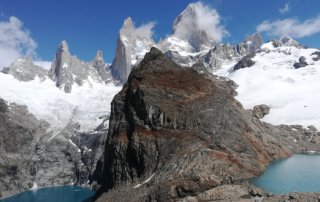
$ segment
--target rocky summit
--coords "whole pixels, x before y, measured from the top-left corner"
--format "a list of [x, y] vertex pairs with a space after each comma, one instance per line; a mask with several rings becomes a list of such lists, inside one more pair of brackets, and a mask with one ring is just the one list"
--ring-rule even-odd
[[[97, 167], [95, 174], [95, 180], [101, 184], [97, 197], [97, 201], [176, 201], [251, 200], [255, 197], [268, 196], [262, 191], [248, 184], [246, 180], [261, 174], [272, 160], [286, 157], [318, 143], [311, 143], [310, 138], [315, 138], [318, 134], [309, 130], [298, 127], [294, 129], [289, 126], [275, 126], [263, 122], [259, 119], [268, 113], [268, 106], [258, 106], [253, 110], [244, 110], [242, 106], [234, 97], [236, 93], [233, 82], [227, 79], [213, 76], [206, 73], [205, 68], [198, 65], [188, 68], [183, 68], [170, 60], [156, 48], [152, 48], [138, 66], [133, 69], [123, 88], [113, 99], [109, 128], [104, 154]], [[303, 130], [310, 135], [304, 140], [301, 136]], [[296, 137], [300, 142], [291, 140]]]
[[102, 52], [98, 50], [96, 57], [91, 63], [92, 64], [79, 60], [77, 57], [70, 54], [68, 45], [66, 41], [62, 41], [59, 46], [56, 52], [56, 56], [51, 66], [49, 73], [51, 79], [56, 82], [56, 86], [63, 89], [66, 93], [70, 93], [74, 84], [78, 84], [78, 86], [82, 86], [84, 82], [90, 81], [90, 79], [96, 82], [111, 82], [111, 74], [109, 70], [102, 57]]

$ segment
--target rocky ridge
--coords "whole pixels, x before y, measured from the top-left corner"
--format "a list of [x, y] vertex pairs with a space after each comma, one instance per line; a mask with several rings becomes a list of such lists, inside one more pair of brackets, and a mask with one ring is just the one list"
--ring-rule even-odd
[[107, 71], [105, 64], [103, 64], [102, 55], [101, 51], [98, 51], [97, 56], [93, 62], [92, 65], [88, 63], [79, 60], [76, 56], [72, 56], [69, 51], [68, 45], [66, 41], [62, 41], [56, 53], [56, 57], [52, 64], [51, 68], [49, 72], [49, 75], [52, 80], [56, 81], [56, 86], [63, 89], [67, 93], [71, 93], [72, 87], [76, 82], [79, 86], [83, 85], [83, 82], [88, 81], [89, 77], [93, 80], [97, 82], [105, 82], [111, 79], [111, 75]]
[[10, 67], [4, 68], [2, 71], [2, 73], [9, 74], [13, 76], [17, 79], [21, 81], [29, 81], [34, 80], [37, 76], [40, 80], [44, 80], [48, 76], [48, 72], [44, 69], [41, 67], [34, 64], [30, 58], [18, 58], [17, 60], [10, 65]]
[[[239, 102], [234, 99], [236, 92], [228, 80], [220, 79], [193, 68], [183, 68], [171, 61], [157, 49], [153, 48], [145, 57], [137, 67], [133, 69], [121, 92], [114, 97], [110, 121], [110, 126], [106, 143], [104, 157], [100, 162], [101, 168], [95, 177], [102, 186], [99, 191], [100, 194], [109, 191], [99, 196], [98, 201], [192, 201], [215, 200], [252, 200], [256, 197], [268, 195], [245, 183], [247, 179], [261, 174], [268, 164], [275, 159], [284, 158], [311, 146], [316, 146], [319, 142], [319, 132], [292, 126], [275, 126], [260, 121], [259, 118], [265, 115], [268, 111], [268, 107], [261, 106], [252, 111], [244, 110]], [[301, 135], [303, 130], [310, 135]]]

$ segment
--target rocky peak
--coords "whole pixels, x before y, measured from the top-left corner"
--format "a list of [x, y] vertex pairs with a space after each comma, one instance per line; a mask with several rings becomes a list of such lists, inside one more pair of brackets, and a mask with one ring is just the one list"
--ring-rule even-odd
[[252, 53], [259, 49], [260, 49], [264, 42], [263, 43], [263, 39], [259, 33], [256, 33], [252, 35], [245, 38], [244, 42], [243, 42], [248, 50], [249, 53]]
[[209, 190], [229, 184], [239, 183], [244, 180], [259, 175], [273, 159], [285, 157], [301, 148], [296, 143], [286, 138], [291, 135], [283, 135], [293, 131], [261, 122], [250, 111], [244, 110], [242, 106], [234, 97], [236, 93], [232, 85], [224, 79], [220, 79], [192, 68], [184, 68], [171, 61], [158, 50], [153, 47], [138, 66], [133, 68], [124, 87], [114, 98], [112, 102], [112, 109], [104, 157], [102, 161], [103, 169], [97, 171], [97, 177], [102, 184], [101, 192], [108, 190], [109, 192], [101, 196], [100, 201], [179, 201], [186, 197], [201, 196]]
[[67, 43], [64, 39], [60, 44], [57, 52], [58, 53], [66, 52], [69, 53], [69, 48]]
[[283, 37], [280, 41], [282, 42], [283, 46], [293, 46], [299, 48], [303, 46], [299, 43], [299, 42], [288, 36]]
[[71, 55], [69, 51], [68, 45], [66, 41], [62, 41], [57, 49], [56, 56], [52, 64], [49, 74], [50, 78], [56, 82], [56, 86], [63, 89], [66, 93], [70, 93], [74, 84], [81, 86], [85, 81], [89, 81], [88, 80], [89, 75], [93, 80], [97, 82], [101, 82], [101, 78], [99, 74], [95, 68], [90, 64], [86, 62], [80, 60], [75, 56]]
[[103, 55], [102, 51], [100, 50], [98, 50], [96, 54], [95, 59], [96, 61], [100, 61], [104, 62]]
[[128, 17], [124, 20], [122, 28], [133, 28], [134, 25], [133, 24], [132, 18], [130, 17]]
[[109, 67], [110, 66], [106, 64], [104, 60], [102, 51], [100, 50], [98, 50], [95, 57], [91, 63], [94, 68], [95, 68], [99, 75], [102, 81], [106, 82], [106, 83], [111, 81], [112, 79], [111, 73]]
[[288, 36], [286, 36], [284, 37], [279, 40], [274, 39], [272, 40], [271, 41], [274, 47], [291, 46], [298, 48], [304, 48], [304, 46], [299, 43], [299, 42]]
[[[178, 17], [174, 21], [172, 31], [172, 37], [175, 37], [185, 41], [190, 44], [193, 48], [193, 52], [197, 52], [202, 51], [211, 47], [221, 39], [216, 39], [212, 34], [209, 26], [203, 24], [202, 21], [203, 21], [202, 10], [206, 10], [202, 3], [196, 2], [198, 3], [193, 3], [189, 4], [185, 10], [180, 13]], [[218, 14], [213, 11], [210, 13], [210, 17], [214, 16], [218, 18]]]
[[192, 3], [188, 5], [186, 9], [182, 11], [174, 21], [173, 25], [173, 29], [172, 32], [175, 33], [178, 25], [184, 18], [195, 18], [197, 14], [196, 13], [196, 7], [194, 3]]
[[19, 58], [15, 61], [8, 67], [3, 69], [2, 72], [4, 73], [13, 75], [15, 78], [21, 81], [29, 81], [33, 80], [37, 77], [42, 80], [44, 80], [48, 74], [47, 70], [46, 70], [41, 67], [34, 64], [31, 58], [26, 58], [20, 57], [22, 58]]
[[143, 32], [139, 31], [139, 27], [135, 27], [134, 23], [130, 17], [124, 20], [123, 26], [119, 32], [117, 43], [116, 54], [114, 59], [112, 63], [111, 70], [114, 77], [122, 83], [126, 81], [131, 70], [132, 66], [140, 62], [144, 56], [144, 54], [150, 50], [150, 49], [155, 43], [151, 37], [152, 34], [151, 29], [153, 24], [141, 25], [148, 27], [143, 27], [150, 31]]

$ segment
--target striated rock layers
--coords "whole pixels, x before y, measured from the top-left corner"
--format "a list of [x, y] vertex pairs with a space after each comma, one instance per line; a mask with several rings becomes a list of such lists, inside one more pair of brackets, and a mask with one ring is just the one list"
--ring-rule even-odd
[[[297, 130], [293, 130], [288, 126], [275, 126], [262, 122], [255, 116], [255, 112], [244, 110], [242, 106], [234, 97], [236, 93], [229, 81], [217, 78], [195, 68], [183, 68], [166, 58], [159, 50], [152, 48], [139, 65], [133, 69], [123, 89], [113, 98], [109, 132], [106, 143], [104, 157], [99, 164], [95, 177], [102, 186], [99, 191], [98, 201], [177, 201], [181, 200], [190, 201], [238, 199], [242, 197], [250, 198], [256, 195], [254, 191], [242, 182], [247, 179], [261, 174], [271, 160], [284, 158], [300, 150], [308, 145], [307, 140], [299, 140]], [[299, 144], [291, 140], [298, 137]]]

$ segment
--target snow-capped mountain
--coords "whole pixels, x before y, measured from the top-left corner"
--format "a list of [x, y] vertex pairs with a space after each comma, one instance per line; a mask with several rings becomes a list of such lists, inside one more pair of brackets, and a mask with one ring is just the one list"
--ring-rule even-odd
[[[135, 27], [134, 23], [130, 17], [125, 20], [119, 34], [115, 57], [112, 63], [111, 69], [114, 77], [122, 83], [125, 82], [131, 70], [132, 66], [139, 63], [152, 46], [157, 47], [171, 59], [181, 65], [190, 67], [196, 63], [203, 63], [207, 68], [211, 70], [219, 68], [226, 61], [235, 60], [260, 48], [263, 42], [261, 36], [257, 33], [246, 38], [244, 42], [234, 46], [233, 45], [216, 43], [222, 38], [223, 30], [221, 27], [216, 27], [219, 20], [219, 15], [214, 11], [209, 10], [200, 3], [192, 3], [175, 19], [172, 28], [172, 34], [157, 43], [152, 39], [152, 24], [144, 25], [140, 27]], [[209, 18], [214, 20], [211, 22], [203, 22], [203, 10]], [[215, 26], [215, 30], [211, 29]]]
[[79, 60], [76, 56], [72, 56], [69, 51], [68, 44], [64, 41], [62, 41], [57, 51], [55, 59], [52, 64], [49, 72], [41, 67], [35, 65], [30, 59], [20, 58], [9, 67], [2, 71], [6, 74], [0, 73], [0, 86], [3, 86], [0, 92], [0, 97], [10, 103], [14, 103], [27, 106], [29, 112], [36, 116], [37, 119], [47, 121], [50, 125], [51, 129], [58, 131], [71, 124], [78, 124], [80, 131], [91, 131], [102, 123], [101, 117], [105, 117], [109, 115], [110, 111], [110, 104], [113, 97], [121, 88], [115, 85], [109, 67], [104, 61], [102, 52], [98, 51], [96, 56], [90, 63]]
[[[245, 59], [253, 61], [250, 64], [234, 71], [234, 63], [226, 64], [220, 70], [213, 72], [216, 75], [228, 77], [236, 82], [239, 86], [237, 89], [238, 94], [237, 98], [247, 109], [251, 109], [256, 105], [265, 104], [271, 107], [271, 112], [262, 120], [276, 125], [283, 124], [293, 125], [298, 124], [305, 126], [313, 125], [320, 130], [320, 103], [319, 105], [320, 96], [319, 92], [320, 88], [320, 73], [319, 50], [310, 48], [303, 48], [298, 42], [286, 36], [284, 39], [269, 42], [262, 45], [261, 50], [252, 55], [250, 59]], [[295, 67], [303, 60], [305, 65], [298, 68]]]
[[3, 69], [2, 72], [6, 74], [11, 74], [15, 78], [21, 81], [30, 81], [35, 79], [35, 77], [37, 77], [42, 80], [43, 80], [48, 76], [48, 72], [41, 67], [36, 65], [32, 62], [31, 58], [19, 58], [8, 67]]
[[[11, 177], [0, 179], [0, 189], [3, 184], [15, 187], [14, 191], [28, 189], [28, 182], [39, 183], [40, 186], [47, 186], [76, 183], [86, 184], [105, 148], [111, 107], [122, 106], [126, 99], [136, 103], [131, 95], [122, 100], [121, 94], [115, 98], [121, 103], [111, 103], [116, 94], [122, 89], [121, 84], [125, 83], [133, 67], [139, 63], [154, 45], [163, 52], [166, 63], [165, 68], [176, 67], [167, 57], [186, 68], [193, 67], [199, 74], [195, 78], [214, 78], [203, 74], [212, 74], [225, 81], [226, 89], [231, 89], [229, 82], [235, 87], [238, 94], [236, 98], [247, 110], [262, 104], [268, 105], [259, 118], [274, 125], [287, 124], [299, 124], [315, 132], [315, 127], [320, 130], [320, 50], [305, 47], [295, 40], [289, 37], [264, 43], [259, 33], [248, 36], [240, 43], [235, 45], [219, 43], [223, 31], [215, 21], [203, 23], [199, 18], [199, 8], [212, 19], [219, 20], [219, 14], [207, 9], [198, 3], [189, 5], [174, 21], [171, 35], [156, 43], [152, 38], [152, 23], [137, 28], [130, 17], [125, 20], [119, 34], [115, 56], [111, 65], [105, 63], [102, 51], [97, 51], [95, 58], [88, 63], [71, 54], [66, 41], [62, 41], [58, 48], [50, 70], [46, 70], [27, 58], [20, 58], [11, 65], [0, 72], [0, 114], [9, 124], [3, 124], [5, 130], [14, 128], [17, 139], [17, 153], [6, 153], [0, 160], [0, 167], [11, 171], [10, 162], [17, 162], [18, 170], [25, 170], [20, 176], [20, 181], [26, 184], [12, 183]], [[159, 81], [165, 84], [176, 77], [170, 77]], [[300, 126], [286, 127], [299, 133]], [[164, 119], [162, 113], [157, 116], [150, 107], [152, 116]], [[201, 85], [190, 95], [199, 93], [201, 98]], [[29, 135], [27, 145], [21, 134]], [[149, 56], [156, 55], [160, 52], [154, 49]], [[144, 130], [149, 131], [149, 125], [142, 124]], [[151, 59], [150, 66], [159, 67]], [[52, 180], [60, 176], [56, 185]], [[218, 33], [212, 33], [212, 25]], [[205, 110], [208, 115], [215, 112]], [[9, 132], [6, 139], [11, 140]], [[144, 69], [149, 67], [143, 62]], [[19, 155], [20, 151], [28, 156]], [[230, 119], [229, 114], [223, 119]], [[31, 167], [34, 174], [29, 174]], [[183, 80], [185, 84], [191, 79]], [[125, 113], [127, 109], [119, 109]], [[20, 133], [21, 129], [25, 129], [24, 133]], [[123, 125], [123, 131], [128, 125]], [[118, 130], [117, 126], [111, 130]], [[166, 89], [162, 92], [167, 95]], [[26, 148], [21, 149], [20, 145]]]
[[[49, 74], [50, 78], [56, 82], [56, 86], [60, 88], [64, 89], [65, 92], [70, 93], [74, 84], [81, 86], [85, 82], [91, 81], [96, 82], [101, 82], [109, 80], [111, 76], [108, 75], [107, 70], [101, 70], [108, 67], [99, 65], [99, 58], [101, 59], [102, 54], [98, 52], [98, 57], [96, 61], [91, 64], [80, 60], [77, 57], [70, 54], [67, 42], [66, 41], [62, 41], [56, 53], [56, 57], [52, 64]], [[93, 66], [93, 64], [97, 66]]]

